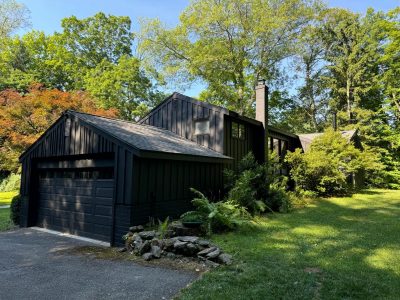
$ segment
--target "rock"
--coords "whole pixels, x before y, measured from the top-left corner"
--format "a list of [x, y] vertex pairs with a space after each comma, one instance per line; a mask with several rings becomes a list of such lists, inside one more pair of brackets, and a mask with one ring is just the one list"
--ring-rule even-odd
[[182, 242], [178, 240], [178, 242], [177, 240], [174, 244], [174, 249], [179, 250], [180, 250], [184, 249], [187, 244], [187, 242]]
[[213, 259], [217, 258], [221, 253], [220, 249], [219, 248], [215, 248], [217, 249], [213, 251], [208, 253], [206, 256], [207, 258], [212, 260]]
[[155, 236], [156, 235], [155, 231], [141, 231], [140, 233], [139, 231], [139, 236], [144, 240], [152, 240]]
[[122, 253], [127, 251], [127, 248], [125, 247], [121, 247], [123, 248], [119, 248], [117, 251], [117, 252]]
[[218, 248], [214, 247], [209, 247], [211, 248], [207, 248], [197, 253], [198, 256], [205, 256], [210, 253], [216, 250]]
[[152, 257], [159, 258], [161, 257], [161, 248], [158, 246], [151, 246], [151, 254], [154, 256]]
[[144, 230], [144, 227], [141, 225], [137, 225], [139, 226], [133, 226], [129, 228], [129, 231], [132, 233], [140, 232]]
[[137, 233], [136, 232], [132, 243], [131, 244], [132, 248], [136, 250], [139, 250], [141, 247], [143, 243], [143, 241]]
[[176, 239], [175, 238], [171, 238], [169, 239], [164, 239], [163, 241], [162, 248], [166, 251], [170, 251], [174, 249], [174, 244], [176, 241]]
[[171, 252], [167, 252], [166, 255], [167, 258], [174, 259], [176, 258], [176, 255], [175, 254]]
[[132, 236], [133, 236], [133, 232], [128, 232], [126, 235], [128, 238]]
[[160, 246], [160, 242], [162, 242], [158, 239], [152, 239], [150, 242], [152, 246]]
[[142, 256], [143, 259], [147, 261], [151, 260], [153, 256], [152, 253], [148, 252], [149, 253], [144, 253]]
[[174, 236], [198, 236], [202, 234], [203, 233], [201, 229], [202, 228], [189, 228], [184, 226], [180, 223], [173, 223], [169, 225], [169, 230], [171, 230], [174, 232]]
[[180, 236], [178, 237], [177, 238], [177, 239], [183, 242], [187, 242], [194, 243], [200, 238], [196, 236]]
[[139, 254], [142, 255], [151, 250], [151, 246], [150, 241], [147, 240], [143, 242], [138, 249]]
[[200, 239], [199, 238], [196, 242], [199, 246], [204, 247], [208, 247], [210, 246], [210, 242], [206, 240]]
[[218, 256], [217, 260], [220, 264], [229, 265], [232, 263], [232, 256], [228, 254], [224, 253], [223, 253]]
[[185, 254], [189, 255], [190, 256], [195, 256], [198, 251], [199, 253], [199, 249], [198, 248], [195, 244], [189, 243], [187, 244], [186, 245], [185, 250]]
[[209, 260], [205, 260], [205, 264], [206, 266], [214, 268], [219, 266], [219, 264], [215, 262]]

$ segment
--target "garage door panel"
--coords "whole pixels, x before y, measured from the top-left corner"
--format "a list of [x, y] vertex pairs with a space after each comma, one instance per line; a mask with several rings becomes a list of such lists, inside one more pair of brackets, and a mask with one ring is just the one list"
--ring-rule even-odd
[[111, 216], [112, 212], [112, 210], [111, 206], [97, 205], [95, 207], [95, 215], [106, 216]]
[[95, 195], [98, 197], [103, 197], [112, 198], [113, 194], [113, 189], [111, 188], [97, 187], [96, 190]]
[[[42, 175], [39, 181], [38, 196], [39, 196], [38, 203], [39, 205], [37, 223], [40, 226], [51, 229], [102, 240], [109, 241], [112, 221], [112, 200], [114, 183], [112, 179], [87, 178], [80, 178], [80, 176], [90, 176], [94, 174], [104, 174], [106, 173], [81, 171], [78, 169], [66, 173], [55, 171], [49, 172], [54, 177], [46, 178]], [[60, 178], [66, 174], [71, 178]]]

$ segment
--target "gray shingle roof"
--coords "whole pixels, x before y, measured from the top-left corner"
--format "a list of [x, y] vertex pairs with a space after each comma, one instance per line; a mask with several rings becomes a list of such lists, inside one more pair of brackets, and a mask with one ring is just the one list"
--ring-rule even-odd
[[[302, 147], [304, 151], [308, 151], [313, 140], [318, 137], [322, 135], [324, 133], [312, 133], [310, 134], [298, 134]], [[351, 141], [351, 140], [356, 132], [356, 130], [348, 130], [344, 131], [340, 131], [343, 137], [349, 141]]]
[[80, 119], [118, 139], [140, 150], [147, 151], [153, 151], [167, 153], [206, 157], [221, 159], [230, 159], [230, 158], [210, 149], [209, 149], [189, 140], [183, 138], [169, 131], [152, 126], [139, 124], [121, 120], [102, 117], [73, 111], [68, 111]]

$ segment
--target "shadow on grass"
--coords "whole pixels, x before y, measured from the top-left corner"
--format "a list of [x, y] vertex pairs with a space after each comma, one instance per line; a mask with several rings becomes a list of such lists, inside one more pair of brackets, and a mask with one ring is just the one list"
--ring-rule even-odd
[[352, 299], [363, 298], [369, 299], [396, 298], [400, 293], [400, 263], [398, 259], [400, 252], [399, 201], [385, 200], [383, 192], [363, 193], [365, 200], [353, 198], [320, 199], [311, 206], [288, 215], [279, 215], [269, 216], [260, 224], [246, 228], [236, 233], [215, 236], [215, 240], [226, 251], [234, 254], [237, 265], [206, 274], [202, 281], [196, 282], [188, 292], [183, 294], [183, 298], [200, 299], [212, 298], [224, 293], [223, 299], [233, 298], [238, 299], [308, 299], [312, 298], [329, 299], [348, 298]]

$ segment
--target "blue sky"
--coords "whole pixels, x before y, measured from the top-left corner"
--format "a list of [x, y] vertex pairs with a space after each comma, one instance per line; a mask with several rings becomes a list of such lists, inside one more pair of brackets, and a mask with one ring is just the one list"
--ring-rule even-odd
[[[127, 15], [131, 17], [134, 29], [138, 29], [137, 22], [138, 18], [153, 18], [157, 17], [164, 22], [171, 26], [175, 24], [179, 21], [179, 14], [188, 4], [190, 0], [19, 0], [24, 3], [31, 12], [31, 21], [32, 25], [31, 29], [41, 30], [49, 34], [60, 30], [60, 19], [73, 15], [79, 18], [85, 18], [101, 11], [107, 14], [120, 15]], [[400, 0], [331, 0], [327, 2], [330, 7], [340, 7], [347, 8], [356, 12], [365, 12], [368, 7], [372, 7], [377, 10], [381, 10], [386, 11], [400, 5]], [[185, 91], [185, 95], [196, 96], [201, 89], [201, 86], [194, 86], [189, 90]]]

